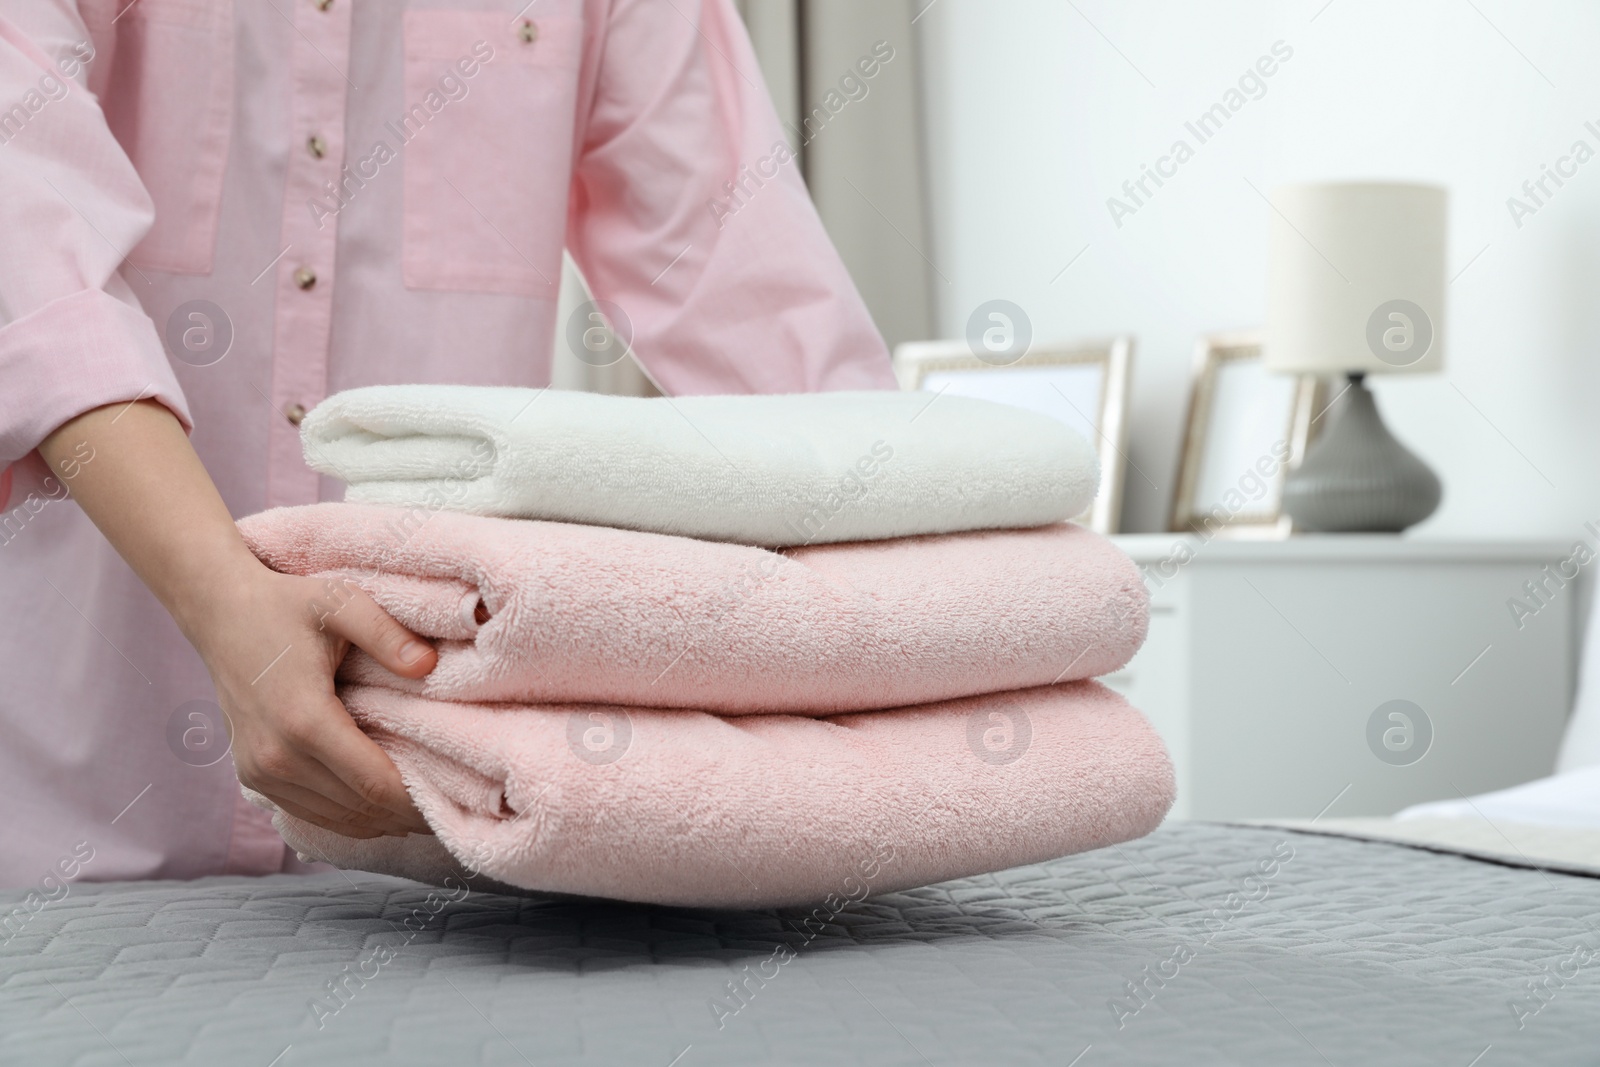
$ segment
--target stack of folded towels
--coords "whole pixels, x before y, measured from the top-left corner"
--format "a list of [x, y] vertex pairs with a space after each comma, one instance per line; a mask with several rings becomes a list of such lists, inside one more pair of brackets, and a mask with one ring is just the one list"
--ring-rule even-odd
[[339, 668], [340, 699], [392, 758], [435, 836], [349, 840], [276, 811], [274, 824], [297, 851], [338, 865], [445, 884], [453, 875], [475, 885], [691, 906], [777, 906], [911, 887], [1102, 847], [1152, 831], [1173, 801], [1172, 765], [1145, 718], [1093, 678], [1121, 668], [1143, 642], [1149, 613], [1137, 568], [1109, 542], [1067, 521], [1092, 501], [1099, 476], [1093, 452], [1080, 436], [1048, 417], [974, 399], [893, 392], [645, 399], [505, 388], [398, 386], [350, 390], [324, 401], [301, 426], [308, 463], [348, 483], [347, 501], [265, 511], [239, 523], [255, 554], [279, 572], [326, 576], [334, 610], [342, 583], [356, 583], [402, 624], [437, 644], [439, 665], [420, 682], [399, 678], [356, 649]]

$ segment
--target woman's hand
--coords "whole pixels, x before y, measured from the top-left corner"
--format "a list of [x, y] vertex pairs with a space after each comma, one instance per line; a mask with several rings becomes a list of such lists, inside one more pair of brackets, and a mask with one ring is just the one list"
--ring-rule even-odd
[[413, 805], [391, 760], [357, 727], [334, 693], [334, 673], [352, 643], [398, 675], [417, 679], [431, 671], [438, 657], [430, 646], [400, 625], [352, 583], [331, 588], [322, 579], [276, 574], [250, 558], [232, 580], [217, 584], [218, 594], [190, 610], [194, 642], [207, 665], [232, 728], [232, 753], [240, 781], [302, 820], [348, 836], [365, 838], [431, 831]]
[[244, 544], [225, 505], [174, 415], [157, 401], [143, 400], [93, 409], [60, 426], [39, 447], [40, 455], [68, 484], [71, 495], [166, 608], [205, 661], [233, 728], [232, 748], [240, 780], [295, 816], [350, 837], [428, 832], [387, 755], [357, 727], [334, 694], [333, 675], [349, 644], [357, 644], [398, 675], [417, 678], [432, 670], [437, 655], [358, 590], [346, 586], [333, 612], [322, 580], [277, 574], [260, 563]]

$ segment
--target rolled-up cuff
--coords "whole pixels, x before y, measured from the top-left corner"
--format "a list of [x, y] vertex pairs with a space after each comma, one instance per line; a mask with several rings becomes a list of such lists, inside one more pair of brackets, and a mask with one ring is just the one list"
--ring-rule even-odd
[[140, 311], [100, 290], [90, 289], [58, 299], [0, 329], [0, 465], [9, 464], [33, 451], [46, 436], [74, 417], [100, 406], [143, 398], [157, 399], [179, 419], [186, 431], [193, 428], [189, 410], [153, 323]]

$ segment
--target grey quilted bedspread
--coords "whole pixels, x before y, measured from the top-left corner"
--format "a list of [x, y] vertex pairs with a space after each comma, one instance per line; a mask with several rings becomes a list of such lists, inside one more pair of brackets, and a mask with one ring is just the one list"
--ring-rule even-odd
[[[1265, 829], [1187, 823], [1125, 845], [1038, 866], [845, 904], [838, 911], [710, 912], [579, 901], [548, 903], [479, 894], [448, 903], [413, 884], [357, 874], [110, 885], [74, 884], [67, 896], [42, 908], [0, 950], [0, 1063], [33, 1065], [232, 1064], [279, 1067], [307, 1064], [630, 1064], [653, 1067], [748, 1064], [1097, 1064], [1538, 1065], [1600, 1063], [1600, 881], [1372, 843]], [[13, 908], [23, 894], [5, 890], [0, 909]]]

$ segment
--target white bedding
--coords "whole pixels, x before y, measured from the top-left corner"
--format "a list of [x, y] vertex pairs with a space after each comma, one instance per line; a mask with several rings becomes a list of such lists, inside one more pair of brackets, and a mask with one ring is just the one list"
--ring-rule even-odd
[[1600, 876], [1600, 767], [1587, 767], [1490, 793], [1414, 805], [1389, 818], [1322, 818], [1311, 820], [1252, 820], [1251, 824], [1279, 826], [1300, 831], [1396, 843], [1522, 866]]
[[1577, 769], [1510, 788], [1469, 798], [1436, 801], [1412, 806], [1397, 813], [1396, 820], [1433, 819], [1463, 819], [1496, 823], [1504, 821], [1543, 826], [1576, 828], [1600, 831], [1600, 766]]
[[1515, 866], [1600, 876], [1600, 830], [1585, 827], [1540, 825], [1497, 819], [1492, 822], [1476, 817], [1416, 817], [1406, 818], [1325, 818], [1317, 820], [1275, 820], [1265, 824], [1311, 833], [1393, 843], [1476, 858]]

